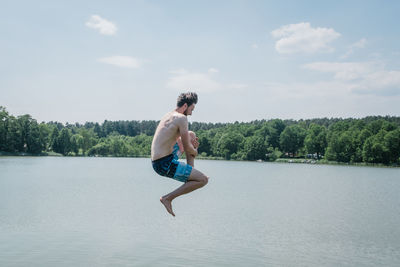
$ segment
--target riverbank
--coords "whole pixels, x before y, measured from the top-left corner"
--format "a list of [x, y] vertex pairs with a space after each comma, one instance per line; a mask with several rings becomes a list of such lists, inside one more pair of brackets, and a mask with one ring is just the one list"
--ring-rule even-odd
[[3, 156], [3, 157], [14, 156], [22, 156], [20, 157], [27, 156], [31, 157], [48, 156], [62, 156], [62, 155], [57, 153], [51, 152], [43, 152], [39, 154], [35, 154], [23, 152], [8, 152], [0, 151], [0, 157]]
[[[363, 162], [353, 163], [338, 162], [334, 161], [330, 161], [323, 159], [319, 160], [315, 160], [300, 158], [280, 158], [274, 161], [267, 161], [257, 160], [256, 162], [284, 163], [307, 164], [330, 165], [354, 166], [367, 167], [372, 167], [395, 168], [399, 168], [400, 166], [399, 164], [386, 165], [379, 163], [367, 163]], [[97, 155], [93, 156], [79, 155], [69, 155], [65, 156], [61, 154], [53, 152], [44, 152], [39, 154], [35, 154], [20, 152], [0, 152], [0, 157], [43, 157], [47, 156], [54, 157], [94, 157], [117, 158], [150, 158], [150, 155], [132, 156], [113, 156], [111, 155], [107, 156]], [[221, 157], [209, 157], [199, 156], [195, 159], [202, 160], [226, 160]], [[247, 161], [245, 160], [227, 160], [230, 161]]]
[[398, 164], [387, 165], [380, 163], [373, 163], [357, 162], [349, 163], [333, 161], [329, 161], [324, 159], [320, 160], [314, 160], [297, 158], [291, 159], [293, 158], [280, 158], [275, 161], [275, 162], [280, 163], [295, 163], [308, 164], [329, 165], [338, 165], [351, 166], [372, 167], [383, 167], [396, 168], [400, 167], [400, 165]]

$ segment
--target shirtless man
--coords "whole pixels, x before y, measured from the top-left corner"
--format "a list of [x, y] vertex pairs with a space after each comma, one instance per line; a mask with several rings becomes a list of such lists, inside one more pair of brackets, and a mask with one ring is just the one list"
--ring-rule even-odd
[[[184, 184], [172, 192], [160, 198], [161, 202], [169, 213], [174, 216], [175, 215], [172, 209], [172, 200], [177, 197], [202, 187], [208, 183], [208, 177], [194, 168], [194, 159], [197, 155], [198, 142], [196, 138], [191, 142], [189, 133], [187, 116], [191, 115], [197, 103], [197, 93], [187, 92], [189, 93], [183, 93], [178, 97], [176, 109], [166, 114], [161, 120], [157, 128], [152, 142], [151, 153], [151, 157], [153, 168], [158, 174], [164, 176], [183, 182]], [[186, 154], [187, 164], [178, 160], [179, 143], [178, 143], [180, 137], [183, 149]]]

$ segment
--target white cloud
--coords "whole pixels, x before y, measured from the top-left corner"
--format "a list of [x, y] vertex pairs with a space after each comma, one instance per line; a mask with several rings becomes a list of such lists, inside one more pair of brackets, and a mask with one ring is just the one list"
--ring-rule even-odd
[[283, 101], [289, 100], [300, 100], [322, 98], [340, 98], [350, 93], [352, 88], [348, 83], [341, 81], [332, 80], [334, 81], [323, 81], [307, 83], [296, 82], [292, 83], [264, 83], [265, 89], [271, 97], [278, 99], [287, 99]]
[[329, 43], [336, 39], [341, 35], [331, 28], [312, 28], [310, 23], [306, 23], [302, 22], [302, 23], [286, 25], [279, 28], [271, 32], [272, 36], [277, 39], [278, 39], [275, 45], [276, 50], [280, 53], [284, 54], [301, 53], [331, 52], [333, 52], [335, 48], [330, 47]]
[[250, 46], [254, 49], [258, 49], [259, 48], [258, 44], [252, 44], [252, 46]]
[[400, 95], [400, 71], [392, 71], [380, 70], [382, 71], [377, 71], [369, 75], [354, 88], [354, 92], [359, 93], [369, 94], [386, 95]]
[[240, 82], [224, 83], [217, 80], [216, 74], [220, 71], [214, 68], [210, 68], [207, 72], [203, 73], [199, 72], [191, 72], [184, 69], [179, 69], [168, 72], [173, 75], [167, 80], [166, 87], [177, 91], [194, 90], [198, 92], [214, 92], [218, 91], [227, 90], [239, 92], [243, 91], [249, 87], [249, 85]]
[[207, 71], [210, 73], [218, 73], [219, 71], [219, 70], [215, 68], [211, 68]]
[[352, 54], [353, 54], [356, 49], [364, 48], [367, 43], [367, 40], [364, 38], [361, 39], [355, 43], [354, 43], [351, 45], [349, 47], [346, 53], [339, 58], [344, 59], [348, 57]]
[[360, 94], [387, 95], [400, 95], [400, 71], [386, 70], [383, 65], [377, 62], [315, 62], [303, 66], [303, 68], [321, 72], [332, 73], [336, 82], [342, 82], [342, 86], [349, 88], [354, 92]]
[[249, 87], [247, 84], [237, 83], [232, 83], [227, 86], [232, 89], [237, 89], [241, 90], [245, 89]]
[[325, 81], [305, 83], [264, 83], [262, 91], [258, 91], [261, 97], [253, 99], [254, 106], [261, 106], [265, 107], [265, 113], [264, 117], [299, 118], [343, 117], [361, 117], [369, 115], [380, 115], [395, 114], [399, 112], [399, 108], [396, 102], [400, 101], [400, 94], [392, 94], [388, 96], [384, 94], [368, 93], [363, 93], [355, 92], [355, 85], [360, 85], [358, 83], [336, 80]]
[[220, 83], [213, 79], [212, 75], [216, 70], [211, 68], [207, 73], [194, 72], [190, 72], [184, 69], [175, 70], [170, 72], [173, 76], [168, 79], [166, 87], [179, 91], [191, 90], [195, 90], [199, 92], [210, 92], [220, 90], [222, 89], [222, 85]]
[[183, 69], [180, 69], [169, 71], [169, 73], [179, 75], [183, 75], [188, 73], [188, 71], [182, 68]]
[[142, 65], [141, 64], [140, 60], [137, 59], [132, 57], [126, 56], [113, 56], [109, 57], [106, 57], [98, 59], [98, 62], [106, 63], [120, 67], [129, 68], [138, 68]]
[[362, 38], [362, 39], [358, 41], [350, 46], [352, 48], [364, 48], [367, 42], [368, 41], [364, 38]]
[[364, 77], [369, 74], [373, 72], [377, 67], [377, 63], [367, 62], [316, 62], [312, 63], [303, 65], [303, 69], [307, 69], [322, 72], [331, 73], [335, 73], [335, 79], [344, 80], [352, 80]]
[[116, 33], [117, 29], [116, 25], [113, 23], [103, 18], [98, 15], [92, 15], [88, 21], [86, 22], [86, 26], [90, 28], [92, 28], [98, 30], [101, 34], [106, 35], [113, 35]]

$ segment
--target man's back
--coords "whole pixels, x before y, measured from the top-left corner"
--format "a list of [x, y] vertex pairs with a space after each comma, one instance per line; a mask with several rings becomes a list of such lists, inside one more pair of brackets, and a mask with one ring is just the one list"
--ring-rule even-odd
[[168, 155], [172, 153], [174, 144], [175, 144], [179, 136], [179, 128], [182, 123], [187, 120], [185, 115], [183, 115], [175, 111], [173, 111], [166, 114], [161, 120], [157, 128], [152, 142], [151, 153], [151, 158], [153, 161]]

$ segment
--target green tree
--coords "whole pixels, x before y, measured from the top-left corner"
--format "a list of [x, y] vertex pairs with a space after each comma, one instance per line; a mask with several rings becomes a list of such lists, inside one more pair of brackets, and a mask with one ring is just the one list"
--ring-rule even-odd
[[306, 130], [301, 127], [297, 125], [290, 125], [284, 129], [280, 136], [280, 146], [284, 152], [286, 152], [290, 153], [294, 155], [298, 152], [300, 148], [302, 148], [304, 143], [304, 139], [306, 135]]
[[137, 136], [136, 137], [135, 135], [134, 140], [136, 144], [140, 149], [140, 152], [139, 156], [148, 155], [150, 155], [151, 151], [152, 136], [146, 135], [147, 134], [142, 134]]
[[347, 131], [341, 132], [335, 132], [331, 135], [328, 143], [328, 147], [326, 151], [326, 156], [328, 160], [333, 160], [341, 162], [351, 162], [353, 156], [356, 150], [355, 146], [354, 145], [354, 141], [352, 137], [351, 132], [346, 130]]
[[110, 143], [110, 151], [112, 155], [117, 156], [126, 156], [128, 152], [128, 148], [126, 145], [122, 136], [118, 135], [119, 136], [110, 136], [112, 137], [108, 138]]
[[72, 135], [70, 140], [71, 146], [71, 150], [77, 155], [79, 154], [79, 150], [82, 149], [83, 149], [84, 140], [82, 136], [79, 134], [75, 134], [73, 135]]
[[382, 139], [379, 138], [378, 134], [367, 138], [363, 147], [363, 159], [365, 162], [374, 163], [386, 163], [386, 165], [389, 161], [389, 152], [387, 148], [385, 146]]
[[324, 154], [325, 150], [327, 146], [326, 134], [326, 128], [317, 124], [313, 123], [309, 126], [307, 133], [307, 135], [304, 142], [307, 152], [312, 154], [316, 153], [317, 154], [317, 158], [319, 159], [321, 154]]
[[5, 107], [0, 106], [0, 151], [8, 151], [7, 141], [8, 123], [9, 119], [9, 115], [5, 108]]
[[91, 156], [96, 155], [100, 155], [105, 156], [110, 155], [110, 145], [106, 143], [102, 142], [100, 142], [88, 150], [88, 155]]
[[355, 147], [355, 151], [352, 157], [352, 162], [361, 162], [363, 161], [362, 150], [363, 152], [363, 147], [365, 142], [368, 137], [372, 136], [372, 133], [367, 128], [363, 128], [360, 132], [360, 130], [353, 130], [353, 142]]
[[243, 151], [245, 155], [245, 159], [250, 160], [256, 160], [260, 159], [265, 160], [266, 158], [267, 149], [264, 145], [264, 140], [262, 137], [258, 136], [250, 136], [245, 139]]
[[10, 116], [7, 121], [6, 146], [5, 144], [5, 147], [7, 152], [21, 152], [22, 150], [23, 145], [21, 145], [22, 136], [21, 135], [21, 130], [17, 121], [15, 117], [11, 116]]
[[40, 125], [39, 123], [39, 128], [40, 140], [42, 144], [43, 150], [48, 151], [50, 147], [50, 140], [51, 128], [47, 125], [45, 123], [41, 123]]
[[244, 140], [244, 138], [241, 134], [231, 131], [230, 131], [220, 136], [222, 137], [218, 140], [217, 147], [219, 155], [229, 160], [234, 153], [238, 152], [238, 151], [241, 147]]
[[41, 136], [40, 131], [39, 125], [37, 124], [36, 120], [32, 120], [30, 123], [28, 133], [26, 137], [27, 152], [35, 154], [39, 154], [40, 153], [45, 149], [45, 145], [44, 141]]
[[65, 156], [67, 154], [72, 151], [71, 136], [70, 130], [66, 128], [63, 128], [60, 133], [58, 137], [58, 145], [59, 151], [55, 151], [62, 154]]
[[29, 115], [22, 115], [17, 118], [18, 127], [20, 132], [20, 139], [18, 143], [18, 151], [23, 152], [27, 152], [28, 148], [28, 142], [30, 131], [30, 127], [32, 120], [31, 116]]
[[384, 137], [384, 144], [386, 148], [388, 151], [388, 161], [391, 163], [395, 163], [399, 162], [400, 152], [400, 129], [396, 129], [396, 130], [388, 132]]
[[101, 138], [101, 137], [105, 137], [106, 135], [105, 136], [104, 132], [98, 123], [97, 122], [93, 128], [93, 130], [97, 135], [97, 136]]
[[212, 153], [211, 147], [211, 143], [209, 140], [209, 138], [206, 133], [200, 132], [198, 132], [197, 135], [199, 139], [199, 145], [198, 152], [199, 154], [204, 153], [206, 153], [206, 155], [211, 155]]
[[[84, 154], [92, 147], [96, 144], [98, 143], [98, 139], [97, 134], [93, 128], [91, 129], [82, 128], [78, 130], [78, 132], [83, 138], [83, 142], [82, 146], [83, 154]], [[98, 125], [97, 123], [96, 125]]]
[[268, 122], [267, 125], [268, 129], [267, 140], [268, 144], [274, 148], [276, 148], [281, 149], [280, 144], [280, 136], [286, 127], [285, 123], [281, 120], [279, 119], [275, 119], [273, 120]]
[[53, 127], [52, 132], [51, 130], [50, 141], [50, 147], [52, 151], [59, 153], [61, 153], [61, 151], [59, 141], [59, 131], [57, 127]]
[[266, 160], [270, 161], [274, 161], [282, 156], [283, 153], [277, 148], [273, 148], [272, 146], [267, 148], [267, 152], [265, 156], [266, 156]]
[[382, 118], [376, 120], [374, 120], [369, 123], [366, 127], [369, 131], [371, 131], [374, 135], [378, 134], [380, 130], [391, 131], [395, 130], [397, 127], [398, 126], [394, 123], [387, 121]]

